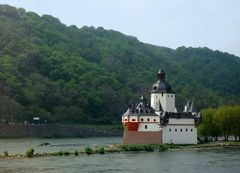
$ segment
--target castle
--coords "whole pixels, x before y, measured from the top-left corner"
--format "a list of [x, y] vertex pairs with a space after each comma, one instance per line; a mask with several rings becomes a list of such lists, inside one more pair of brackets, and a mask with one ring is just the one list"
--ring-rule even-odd
[[122, 116], [122, 123], [124, 128], [123, 137], [123, 144], [160, 144], [164, 143], [185, 144], [197, 144], [197, 126], [201, 121], [201, 115], [194, 109], [193, 102], [191, 104], [187, 103], [182, 112], [178, 112], [175, 103], [175, 93], [165, 79], [165, 72], [161, 68], [157, 74], [157, 82], [153, 85], [150, 93], [151, 97], [151, 102], [149, 105], [143, 95], [139, 103], [135, 105], [134, 104], [130, 105], [127, 110]]

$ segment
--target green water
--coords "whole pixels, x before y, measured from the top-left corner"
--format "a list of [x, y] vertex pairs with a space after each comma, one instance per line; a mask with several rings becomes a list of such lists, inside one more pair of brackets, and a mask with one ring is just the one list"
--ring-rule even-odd
[[[101, 155], [79, 156], [46, 157], [27, 159], [28, 158], [11, 160], [0, 160], [0, 173], [24, 172], [28, 173], [38, 173], [42, 172], [47, 173], [55, 173], [96, 172], [106, 172], [146, 173], [221, 173], [240, 173], [240, 149], [225, 149], [223, 150], [193, 151], [168, 151], [164, 152], [136, 153], [118, 153]], [[85, 139], [53, 139], [49, 140], [35, 139], [27, 140], [29, 139], [13, 140], [0, 140], [0, 149], [6, 148], [15, 150], [16, 151], [21, 150], [28, 145], [34, 145], [38, 151], [58, 151], [58, 149], [66, 149], [74, 150], [78, 148], [84, 148], [86, 145], [91, 146], [103, 144], [119, 143], [122, 138], [87, 138]], [[50, 147], [43, 147], [37, 146], [37, 144], [43, 142], [47, 141], [56, 146]], [[31, 141], [31, 144], [27, 143]]]

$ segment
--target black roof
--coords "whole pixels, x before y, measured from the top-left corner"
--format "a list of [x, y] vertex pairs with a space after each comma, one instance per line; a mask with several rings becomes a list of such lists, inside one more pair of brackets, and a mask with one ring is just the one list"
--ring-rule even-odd
[[193, 113], [187, 112], [176, 113], [172, 112], [167, 112], [165, 116], [168, 116], [168, 118], [173, 118], [180, 119], [178, 118], [185, 119], [194, 119], [194, 115], [191, 114]]
[[151, 104], [148, 104], [144, 96], [141, 96], [140, 101], [138, 104], [134, 105], [135, 104], [130, 105], [128, 109], [124, 114], [127, 115], [134, 115], [138, 116], [136, 115], [147, 116], [157, 116], [159, 115], [155, 114], [155, 110], [149, 105]]
[[166, 75], [163, 69], [160, 69], [158, 73], [157, 74], [157, 79], [158, 79], [157, 81], [152, 87], [151, 93], [174, 93], [171, 88], [171, 87], [165, 80], [165, 75]]

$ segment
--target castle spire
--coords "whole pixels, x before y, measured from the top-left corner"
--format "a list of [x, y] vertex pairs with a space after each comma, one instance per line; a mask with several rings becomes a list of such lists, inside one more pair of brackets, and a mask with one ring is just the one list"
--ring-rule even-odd
[[165, 75], [166, 75], [164, 70], [162, 68], [158, 71], [157, 75], [157, 79], [160, 80], [165, 81]]

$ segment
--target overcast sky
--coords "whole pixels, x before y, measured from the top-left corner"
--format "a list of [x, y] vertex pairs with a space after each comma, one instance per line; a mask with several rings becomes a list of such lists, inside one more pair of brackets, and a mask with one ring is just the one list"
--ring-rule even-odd
[[69, 25], [73, 24], [81, 27], [85, 25], [97, 27], [101, 26], [107, 29], [111, 29], [116, 30], [128, 35], [136, 36], [139, 40], [143, 42], [172, 48], [176, 48], [180, 46], [205, 47], [226, 52], [240, 56], [240, 0], [0, 0], [0, 4], [7, 4], [24, 8], [28, 11], [34, 11], [40, 15], [49, 14], [60, 19], [64, 24]]

